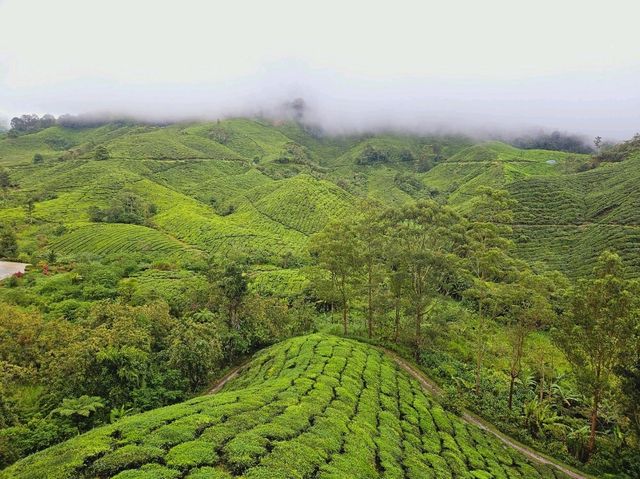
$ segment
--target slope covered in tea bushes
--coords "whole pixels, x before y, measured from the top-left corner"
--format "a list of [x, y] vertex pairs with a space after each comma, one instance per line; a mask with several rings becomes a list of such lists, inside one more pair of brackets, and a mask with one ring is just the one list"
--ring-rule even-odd
[[564, 477], [561, 473], [528, 461], [515, 451], [506, 448], [493, 437], [446, 411], [390, 359], [377, 349], [351, 340], [316, 334], [291, 339], [262, 351], [219, 393], [125, 418], [23, 459], [0, 473], [1, 479], [70, 478], [247, 478], [415, 478], [526, 479]]
[[[616, 249], [630, 266], [634, 276], [640, 275], [640, 220], [639, 211], [640, 149], [634, 142], [616, 153], [615, 162], [605, 161], [591, 169], [592, 156], [545, 150], [523, 150], [498, 142], [479, 142], [459, 136], [427, 136], [395, 134], [328, 136], [314, 133], [294, 123], [279, 124], [266, 121], [237, 118], [216, 122], [180, 123], [160, 126], [120, 123], [78, 128], [56, 126], [16, 137], [0, 133], [0, 168], [5, 168], [12, 184], [0, 194], [0, 223], [11, 225], [17, 235], [24, 261], [35, 264], [52, 251], [69, 258], [82, 254], [106, 255], [135, 249], [133, 242], [123, 240], [123, 228], [85, 228], [91, 208], [107, 208], [122, 190], [135, 195], [157, 208], [143, 225], [162, 234], [145, 231], [141, 251], [153, 259], [169, 250], [174, 257], [191, 258], [195, 252], [223, 257], [231, 250], [250, 257], [252, 263], [280, 265], [285, 257], [294, 257], [297, 264], [307, 263], [308, 238], [332, 220], [351, 216], [364, 196], [375, 199], [387, 206], [399, 206], [419, 199], [438, 198], [464, 213], [483, 186], [508, 190], [518, 203], [514, 209], [514, 238], [519, 256], [530, 262], [540, 261], [572, 277], [589, 272], [594, 260], [604, 248]], [[108, 159], [95, 159], [98, 146], [108, 151]], [[33, 211], [27, 212], [28, 199], [33, 199]], [[63, 225], [74, 234], [65, 237]], [[37, 153], [43, 161], [32, 162]]]

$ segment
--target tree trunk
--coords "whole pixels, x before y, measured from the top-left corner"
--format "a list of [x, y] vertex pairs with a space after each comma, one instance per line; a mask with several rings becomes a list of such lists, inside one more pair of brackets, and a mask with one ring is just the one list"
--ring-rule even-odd
[[368, 307], [367, 318], [368, 338], [371, 339], [372, 337], [373, 309], [372, 300], [372, 291], [373, 287], [372, 282], [372, 267], [373, 266], [369, 265], [368, 270]]
[[509, 399], [508, 397], [508, 406], [510, 410], [512, 409], [513, 397], [515, 378], [516, 378], [512, 373], [510, 376]]
[[516, 330], [517, 335], [515, 341], [513, 352], [514, 356], [512, 360], [510, 371], [510, 385], [508, 402], [508, 406], [511, 411], [512, 405], [515, 379], [519, 376], [521, 368], [521, 362], [524, 351], [524, 347], [527, 330], [524, 328], [520, 328]]
[[398, 343], [399, 332], [400, 318], [400, 295], [397, 295], [395, 299], [395, 314], [394, 335], [394, 339], [395, 343]]
[[341, 287], [342, 293], [342, 307], [343, 305], [342, 311], [343, 331], [344, 335], [348, 335], [348, 303], [346, 291], [346, 283], [344, 277], [343, 277], [341, 282], [342, 288]]
[[600, 401], [600, 390], [595, 390], [594, 394], [590, 420], [590, 433], [587, 451], [588, 453], [589, 458], [595, 450], [595, 444], [597, 423], [599, 403]]
[[232, 321], [234, 326], [236, 330], [239, 330], [240, 329], [240, 325], [238, 319], [238, 306], [236, 305], [234, 305], [232, 311]]
[[479, 333], [478, 331], [479, 336], [478, 340], [479, 342], [479, 346], [477, 354], [476, 363], [475, 388], [475, 392], [478, 397], [481, 392], [481, 375], [483, 360], [485, 344], [484, 331], [484, 319], [482, 315], [482, 308], [480, 305], [479, 312], [480, 322]]
[[344, 335], [348, 335], [348, 315], [346, 302], [343, 307], [342, 315], [343, 327], [343, 331]]
[[228, 306], [228, 308], [229, 324], [230, 328], [235, 328], [235, 320], [234, 313], [233, 304], [231, 301]]
[[475, 392], [479, 397], [481, 390], [481, 373], [483, 358], [483, 352], [484, 346], [482, 345], [478, 353], [476, 363], [475, 387]]
[[419, 358], [419, 353], [421, 342], [421, 328], [423, 312], [421, 306], [416, 310], [415, 327], [415, 352], [414, 350], [416, 360], [420, 359]]

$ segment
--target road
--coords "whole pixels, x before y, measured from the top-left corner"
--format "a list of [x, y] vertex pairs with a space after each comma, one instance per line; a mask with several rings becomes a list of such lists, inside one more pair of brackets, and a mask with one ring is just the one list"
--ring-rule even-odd
[[13, 262], [5, 261], [0, 261], [0, 280], [7, 278], [13, 275], [18, 272], [24, 273], [27, 265], [29, 264]]

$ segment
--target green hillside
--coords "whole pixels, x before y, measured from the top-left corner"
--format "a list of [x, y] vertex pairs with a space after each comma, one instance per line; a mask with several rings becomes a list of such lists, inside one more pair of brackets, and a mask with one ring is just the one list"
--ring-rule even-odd
[[602, 164], [595, 169], [580, 171], [590, 158], [586, 155], [538, 150], [521, 150], [499, 143], [489, 143], [471, 147], [458, 153], [426, 173], [423, 182], [446, 193], [449, 201], [463, 211], [473, 199], [478, 188], [487, 186], [506, 189], [517, 202], [514, 211], [514, 238], [519, 253], [527, 260], [533, 262], [540, 261], [571, 276], [588, 273], [597, 256], [607, 248], [617, 250], [632, 268], [634, 275], [640, 274], [639, 240], [640, 210], [640, 194], [635, 186], [640, 178], [640, 148], [633, 150], [620, 162]]
[[108, 255], [116, 253], [142, 253], [157, 257], [170, 258], [174, 255], [183, 255], [189, 252], [182, 243], [153, 229], [143, 226], [123, 224], [89, 224], [78, 226], [54, 241], [50, 246], [61, 254], [82, 253], [91, 253], [101, 255]]
[[452, 478], [501, 479], [566, 477], [560, 473], [527, 461], [523, 456], [503, 446], [493, 437], [446, 411], [413, 380], [378, 350], [354, 341], [316, 334], [287, 340], [260, 352], [219, 394], [202, 396], [183, 403], [125, 418], [23, 459], [0, 473], [2, 479], [63, 478], [252, 478]]
[[[369, 135], [336, 137], [318, 136], [293, 123], [275, 124], [262, 120], [232, 119], [218, 122], [154, 126], [116, 123], [98, 127], [76, 128], [56, 126], [14, 138], [6, 134], [0, 138], [0, 164], [6, 167], [13, 185], [1, 197], [0, 220], [14, 224], [28, 261], [53, 249], [66, 256], [89, 253], [98, 254], [135, 249], [136, 240], [125, 240], [122, 227], [88, 227], [90, 207], [106, 208], [120, 190], [134, 193], [157, 208], [143, 226], [157, 232], [144, 231], [143, 252], [168, 251], [183, 259], [199, 253], [223, 255], [232, 250], [250, 256], [253, 263], [278, 265], [284, 255], [294, 255], [298, 262], [305, 262], [308, 238], [334, 218], [343, 218], [360, 198], [369, 197], [394, 207], [423, 198], [440, 198], [465, 213], [480, 187], [507, 189], [518, 202], [514, 212], [514, 236], [519, 254], [528, 261], [540, 261], [571, 276], [588, 272], [594, 259], [606, 247], [618, 250], [637, 276], [640, 272], [639, 247], [639, 212], [640, 149], [628, 148], [611, 162], [583, 172], [590, 156], [542, 150], [521, 150], [499, 142], [480, 143], [454, 136]], [[105, 146], [111, 158], [101, 161], [94, 159], [96, 148]], [[36, 200], [30, 219], [24, 209], [29, 198]], [[43, 163], [31, 164], [35, 152], [43, 155]], [[56, 237], [61, 225], [67, 226], [68, 232]]]
[[[135, 249], [144, 253], [168, 252], [178, 257], [190, 256], [198, 252], [222, 254], [232, 250], [251, 256], [254, 262], [277, 263], [282, 254], [292, 254], [301, 259], [305, 258], [307, 237], [320, 229], [332, 218], [341, 217], [354, 202], [354, 196], [325, 179], [301, 174], [296, 168], [283, 165], [265, 171], [253, 162], [267, 162], [277, 159], [291, 141], [273, 126], [247, 120], [230, 120], [221, 124], [176, 125], [164, 127], [128, 126], [79, 129], [54, 127], [37, 133], [0, 140], [0, 160], [8, 165], [13, 186], [3, 197], [0, 219], [16, 225], [26, 254], [42, 254], [42, 231], [65, 228], [63, 235], [47, 235], [46, 249], [65, 255], [91, 253], [100, 255]], [[107, 208], [114, 197], [122, 190], [135, 194], [155, 207], [155, 212], [143, 226], [148, 229], [111, 225], [87, 225], [90, 208]], [[48, 139], [56, 135], [72, 139], [78, 149], [51, 158]], [[99, 161], [92, 159], [96, 145], [105, 145], [111, 159]], [[23, 208], [29, 198], [35, 198], [35, 208], [29, 219]], [[36, 152], [44, 154], [45, 163], [30, 165], [30, 159]], [[126, 231], [130, 236], [136, 231], [140, 233], [138, 239], [126, 238]], [[36, 234], [41, 238], [36, 247]]]
[[[606, 295], [579, 291], [603, 287], [599, 277], [614, 270], [622, 286], [613, 297], [638, 298], [633, 279], [640, 276], [640, 145], [637, 138], [591, 155], [515, 148], [504, 143], [449, 135], [373, 134], [329, 137], [295, 123], [236, 118], [222, 121], [150, 125], [122, 122], [98, 126], [60, 126], [0, 136], [0, 243], [4, 258], [30, 264], [25, 273], [0, 281], [0, 467], [9, 467], [2, 477], [28, 477], [32, 471], [67, 471], [50, 477], [226, 477], [279, 477], [276, 471], [296, 467], [294, 477], [365, 477], [505, 478], [552, 477], [552, 472], [536, 469], [447, 413], [375, 350], [346, 341], [316, 336], [277, 345], [261, 355], [219, 394], [156, 410], [201, 395], [211, 381], [256, 350], [293, 336], [314, 332], [361, 336], [409, 355], [445, 388], [445, 405], [455, 411], [466, 407], [525, 444], [595, 475], [618, 472], [631, 479], [640, 468], [637, 453], [637, 358], [625, 351], [617, 356], [597, 405], [587, 375], [589, 362], [572, 356], [575, 346], [603, 336], [594, 332], [564, 344], [561, 339], [581, 332], [572, 325], [584, 318], [580, 300]], [[620, 345], [635, 342], [633, 333], [603, 328]], [[83, 400], [96, 401], [96, 411], [65, 410], [65, 403], [82, 407]], [[635, 302], [621, 302], [625, 320], [635, 314]], [[86, 431], [90, 432], [45, 452], [38, 452]], [[607, 248], [621, 255], [601, 255]]]

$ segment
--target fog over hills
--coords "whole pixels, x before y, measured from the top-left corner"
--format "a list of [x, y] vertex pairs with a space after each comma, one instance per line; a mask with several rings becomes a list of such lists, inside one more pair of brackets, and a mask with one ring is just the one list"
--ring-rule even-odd
[[544, 127], [622, 140], [634, 134], [640, 124], [640, 94], [637, 87], [640, 72], [635, 49], [637, 33], [632, 23], [634, 2], [621, 1], [606, 9], [590, 9], [577, 2], [542, 2], [523, 11], [499, 0], [477, 5], [464, 3], [448, 5], [403, 1], [397, 6], [375, 8], [358, 1], [345, 6], [332, 1], [311, 9], [287, 0], [269, 6], [243, 2], [222, 9], [215, 3], [194, 0], [157, 6], [147, 1], [131, 3], [116, 1], [104, 6], [69, 0], [50, 5], [8, 0], [0, 3], [0, 118], [23, 113], [73, 113], [102, 112], [158, 121], [278, 114], [282, 104], [302, 96], [307, 104], [307, 119], [334, 133], [381, 129], [397, 129], [421, 132], [444, 129], [475, 133], [502, 131], [512, 133]]
[[0, 0], [0, 479], [639, 479], [640, 475], [640, 69], [637, 0], [587, 1], [433, 0], [364, 1], [236, 0]]

